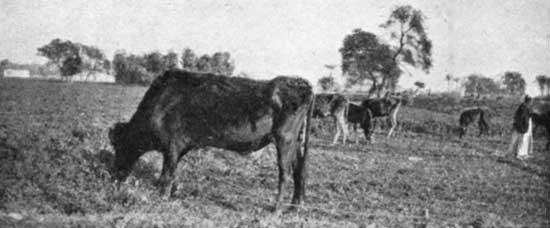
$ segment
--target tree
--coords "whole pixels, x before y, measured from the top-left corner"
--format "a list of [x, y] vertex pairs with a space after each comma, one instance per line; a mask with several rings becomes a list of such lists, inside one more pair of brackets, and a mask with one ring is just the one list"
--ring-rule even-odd
[[540, 75], [536, 76], [536, 81], [539, 86], [540, 92], [541, 92], [541, 96], [547, 95], [548, 93], [545, 94], [545, 87], [547, 91], [548, 90], [547, 85], [547, 81], [550, 79], [545, 75]]
[[64, 41], [58, 38], [53, 40], [47, 44], [37, 49], [39, 55], [43, 56], [49, 59], [50, 63], [56, 65], [60, 71], [62, 76], [71, 76], [86, 70], [90, 72], [98, 71], [102, 71], [103, 67], [103, 61], [105, 57], [102, 51], [96, 47], [72, 42], [68, 40]]
[[322, 91], [327, 92], [333, 90], [335, 90], [337, 86], [337, 84], [333, 76], [325, 76], [323, 77], [322, 77], [318, 80], [318, 84], [322, 90]]
[[185, 48], [183, 52], [181, 57], [181, 61], [182, 69], [190, 71], [194, 71], [198, 70], [196, 68], [197, 58], [194, 52], [189, 48]]
[[62, 74], [62, 76], [71, 76], [76, 74], [82, 72], [83, 66], [82, 62], [83, 62], [80, 56], [76, 55], [77, 56], [71, 56], [64, 59], [61, 66], [60, 71]]
[[166, 67], [165, 62], [163, 56], [160, 52], [156, 51], [152, 52], [144, 55], [144, 65], [143, 65], [147, 71], [152, 73], [155, 74], [159, 74], [165, 71]]
[[522, 78], [521, 73], [518, 72], [514, 72], [508, 71], [504, 73], [503, 79], [503, 83], [510, 94], [524, 94], [525, 90], [526, 84], [525, 80]]
[[393, 72], [396, 72], [397, 64], [392, 60], [393, 54], [389, 46], [390, 45], [380, 43], [377, 37], [372, 33], [363, 31], [360, 29], [355, 29], [352, 34], [349, 35], [344, 38], [343, 47], [339, 50], [342, 57], [342, 69], [344, 76], [345, 74], [349, 85], [357, 84], [366, 80], [371, 81], [371, 87], [369, 90], [369, 96], [380, 90], [386, 85], [384, 84], [380, 84], [380, 78], [385, 78]]
[[499, 93], [500, 91], [498, 84], [492, 79], [479, 74], [472, 74], [467, 77], [465, 84], [465, 92], [469, 94], [478, 95], [482, 95]]
[[209, 55], [205, 54], [206, 55], [201, 56], [196, 63], [196, 67], [197, 71], [202, 72], [211, 72], [212, 68], [211, 63], [211, 59]]
[[235, 67], [234, 62], [231, 58], [231, 57], [230, 53], [226, 52], [216, 52], [212, 57], [210, 60], [211, 72], [216, 74], [220, 74], [224, 75], [231, 76]]
[[176, 69], [178, 66], [178, 54], [173, 51], [169, 51], [163, 58], [164, 64], [167, 69]]
[[132, 54], [128, 55], [123, 51], [117, 51], [113, 59], [112, 65], [115, 72], [115, 80], [117, 83], [128, 84], [134, 84], [147, 85], [151, 83], [154, 79], [156, 75], [151, 72], [147, 71], [144, 65], [146, 65], [145, 56], [141, 56], [133, 55]]
[[109, 73], [110, 73], [112, 69], [112, 65], [111, 61], [110, 61], [107, 59], [105, 59], [103, 63], [103, 67], [106, 72]]
[[[432, 66], [432, 42], [428, 37], [425, 29], [424, 22], [425, 17], [421, 11], [409, 5], [402, 6], [399, 6], [392, 11], [387, 21], [380, 26], [386, 29], [390, 32], [390, 36], [392, 40], [397, 42], [397, 45], [392, 48], [393, 54], [392, 61], [399, 65], [402, 63], [408, 64], [414, 67], [420, 67], [427, 74]], [[382, 83], [384, 86], [386, 77], [384, 77]]]
[[391, 39], [398, 44], [392, 45], [381, 43], [375, 35], [369, 32], [365, 32], [360, 29], [355, 29], [352, 34], [345, 37], [343, 46], [340, 50], [342, 57], [342, 66], [343, 74], [347, 76], [348, 84], [354, 84], [360, 82], [366, 79], [371, 81], [372, 85], [368, 95], [372, 95], [375, 91], [379, 97], [384, 88], [394, 88], [397, 83], [402, 72], [400, 65], [407, 64], [415, 67], [419, 67], [427, 73], [432, 66], [431, 52], [432, 44], [428, 38], [424, 26], [424, 16], [420, 10], [415, 9], [410, 6], [400, 6], [391, 12], [390, 16], [386, 22], [380, 26], [390, 31]]
[[79, 66], [64, 66], [64, 64], [81, 64], [83, 60], [79, 57], [79, 47], [75, 44], [68, 40], [63, 42], [60, 38], [56, 38], [51, 41], [47, 44], [37, 49], [39, 55], [43, 56], [49, 59], [51, 63], [55, 64], [61, 72], [61, 76], [70, 76], [74, 74], [79, 72], [82, 68]]
[[101, 72], [105, 71], [104, 65], [105, 61], [105, 57], [102, 51], [98, 48], [93, 46], [89, 46], [81, 44], [76, 44], [79, 49], [78, 56], [81, 60], [78, 66], [71, 66], [76, 69], [75, 74], [83, 71], [87, 71], [86, 80], [88, 80], [89, 76], [96, 72]]

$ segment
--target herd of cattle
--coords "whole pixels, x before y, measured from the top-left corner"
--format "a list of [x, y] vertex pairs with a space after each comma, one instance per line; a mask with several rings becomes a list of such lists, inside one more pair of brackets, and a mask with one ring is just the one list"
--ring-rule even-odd
[[[304, 200], [310, 122], [312, 117], [320, 117], [331, 116], [336, 120], [337, 130], [333, 143], [337, 142], [341, 134], [346, 142], [347, 122], [357, 129], [357, 124], [363, 129], [366, 139], [371, 140], [374, 123], [373, 118], [381, 116], [389, 116], [391, 128], [386, 136], [391, 136], [396, 125], [396, 114], [403, 101], [398, 94], [388, 94], [382, 98], [364, 100], [359, 104], [352, 103], [342, 94], [323, 94], [315, 95], [310, 84], [302, 78], [281, 76], [268, 80], [257, 80], [177, 70], [171, 70], [154, 80], [128, 123], [117, 123], [109, 131], [109, 137], [115, 152], [115, 177], [120, 180], [125, 179], [129, 174], [133, 165], [141, 155], [148, 151], [156, 150], [163, 154], [163, 165], [159, 182], [161, 193], [166, 197], [170, 196], [174, 190], [174, 174], [178, 162], [188, 151], [208, 146], [230, 150], [244, 155], [260, 149], [271, 143], [276, 145], [279, 176], [275, 209], [280, 209], [287, 178], [292, 177], [294, 181], [294, 192], [291, 204], [299, 204]], [[482, 109], [472, 109], [462, 114], [460, 120], [461, 127], [465, 127], [476, 119], [480, 119], [479, 125], [483, 125], [483, 131], [487, 128]]]

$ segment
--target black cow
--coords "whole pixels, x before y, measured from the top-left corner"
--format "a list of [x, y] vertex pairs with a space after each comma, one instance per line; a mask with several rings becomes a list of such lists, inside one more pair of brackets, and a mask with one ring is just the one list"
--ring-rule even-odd
[[534, 124], [544, 127], [547, 139], [546, 150], [550, 149], [550, 103], [548, 103], [539, 98], [540, 99], [536, 99], [533, 105], [530, 115]]
[[332, 144], [336, 144], [336, 143], [341, 133], [342, 135], [342, 141], [345, 145], [347, 134], [348, 134], [346, 124], [346, 112], [349, 101], [345, 96], [341, 94], [336, 93], [334, 94], [317, 94], [315, 99], [315, 103], [313, 111], [313, 117], [318, 118], [323, 118], [329, 116], [333, 117], [335, 124], [337, 128]]
[[467, 128], [469, 125], [477, 121], [478, 122], [479, 134], [480, 137], [484, 133], [488, 136], [489, 126], [488, 122], [489, 118], [488, 116], [489, 108], [487, 107], [482, 107], [476, 106], [472, 107], [466, 108], [462, 110], [459, 119], [459, 138], [462, 138], [466, 134]]
[[[128, 175], [133, 165], [139, 157], [147, 151], [156, 150], [163, 154], [163, 167], [159, 182], [162, 195], [169, 198], [173, 191], [174, 172], [180, 159], [190, 150], [208, 146], [227, 149], [242, 154], [247, 154], [260, 149], [273, 142], [277, 149], [277, 157], [279, 172], [278, 193], [276, 197], [276, 209], [280, 208], [282, 198], [284, 193], [286, 179], [292, 172], [294, 181], [294, 194], [292, 200], [292, 204], [300, 204], [304, 199], [305, 191], [308, 132], [313, 100], [314, 98], [311, 85], [305, 80], [297, 77], [280, 76], [270, 81], [262, 81], [209, 74], [172, 70], [165, 73], [153, 81], [130, 121], [126, 123], [117, 123], [108, 133], [115, 152], [115, 177], [123, 181]], [[304, 149], [300, 150], [303, 142]]]
[[[357, 125], [358, 125], [362, 128], [364, 133], [367, 140], [367, 141], [371, 141], [371, 137], [372, 131], [370, 131], [371, 127], [372, 113], [369, 109], [363, 108], [362, 106], [354, 104], [350, 102], [348, 108], [347, 119], [349, 124], [352, 125], [355, 135], [357, 132]], [[356, 134], [355, 139], [356, 145], [358, 142], [358, 138]]]
[[[379, 98], [373, 98], [362, 101], [361, 108], [368, 109], [371, 113], [372, 118], [383, 117], [388, 117], [390, 124], [390, 130], [388, 131], [387, 138], [391, 137], [392, 134], [397, 124], [397, 113], [400, 107], [403, 102], [403, 99], [399, 93], [395, 94], [386, 93], [385, 97]], [[370, 129], [363, 129], [369, 131], [373, 131], [375, 126], [375, 122], [371, 119]]]

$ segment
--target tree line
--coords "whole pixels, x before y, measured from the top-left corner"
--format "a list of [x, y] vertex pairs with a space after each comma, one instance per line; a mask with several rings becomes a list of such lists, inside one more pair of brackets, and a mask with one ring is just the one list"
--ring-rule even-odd
[[[139, 55], [120, 50], [115, 53], [112, 61], [106, 58], [105, 54], [97, 47], [67, 40], [62, 40], [58, 38], [52, 40], [47, 44], [37, 48], [38, 55], [46, 57], [49, 61], [45, 66], [53, 67], [64, 79], [86, 71], [88, 75], [98, 72], [114, 73], [116, 83], [131, 84], [139, 84], [146, 85], [150, 83], [159, 75], [166, 70], [179, 68], [191, 71], [214, 73], [232, 76], [235, 67], [235, 63], [229, 52], [216, 52], [211, 55], [205, 54], [198, 56], [191, 48], [186, 48], [182, 51], [180, 59], [175, 51], [170, 51], [166, 54], [156, 51], [151, 52]], [[0, 67], [8, 68], [13, 66], [13, 64], [9, 65], [9, 61], [5, 59]], [[38, 67], [39, 70], [43, 68]]]
[[178, 58], [178, 54], [174, 51], [170, 51], [165, 55], [157, 51], [141, 55], [129, 54], [124, 51], [119, 51], [114, 55], [113, 62], [113, 66], [115, 73], [115, 78], [116, 82], [126, 84], [150, 84], [158, 75], [167, 70], [177, 68], [196, 72], [200, 72], [220, 74], [231, 76], [235, 68], [235, 64], [229, 52], [215, 52], [213, 55], [203, 54], [199, 58], [191, 48], [186, 48], [182, 51], [181, 58]]

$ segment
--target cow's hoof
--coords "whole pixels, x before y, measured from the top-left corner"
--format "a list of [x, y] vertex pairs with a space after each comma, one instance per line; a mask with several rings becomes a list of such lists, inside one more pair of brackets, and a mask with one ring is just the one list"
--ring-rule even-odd
[[161, 194], [161, 198], [165, 200], [169, 200], [174, 194], [176, 190], [176, 188], [171, 186], [167, 186], [165, 187], [161, 187], [160, 194]]

